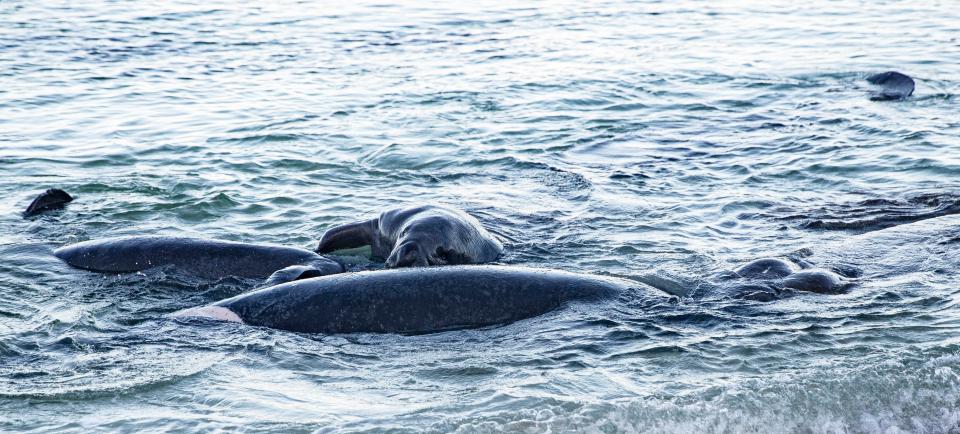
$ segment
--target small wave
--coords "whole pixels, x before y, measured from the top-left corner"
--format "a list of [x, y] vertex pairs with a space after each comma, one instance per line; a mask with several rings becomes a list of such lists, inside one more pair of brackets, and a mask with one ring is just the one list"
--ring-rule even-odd
[[0, 366], [0, 378], [7, 378], [0, 387], [0, 398], [32, 398], [49, 399], [84, 398], [130, 392], [172, 382], [198, 374], [213, 366], [224, 358], [224, 354], [197, 352], [186, 354], [183, 350], [173, 351], [159, 347], [147, 348], [116, 348], [79, 357], [72, 356], [75, 350], [63, 354], [64, 361], [53, 355], [38, 367], [36, 363], [20, 366], [14, 365]]
[[[642, 390], [641, 395], [590, 402], [558, 397], [540, 398], [535, 403], [523, 402], [531, 398], [511, 396], [501, 398], [515, 405], [508, 410], [504, 405], [487, 405], [464, 415], [437, 422], [430, 428], [447, 432], [489, 432], [518, 431], [541, 432], [690, 432], [715, 433], [735, 432], [754, 433], [825, 432], [955, 432], [960, 429], [959, 416], [954, 405], [959, 393], [955, 355], [943, 355], [921, 363], [902, 356], [887, 361], [871, 360], [872, 367], [857, 365], [840, 368], [806, 367], [788, 375], [729, 376], [725, 371], [720, 378], [707, 377], [665, 390], [654, 386]], [[654, 350], [683, 353], [682, 348], [666, 346]]]
[[220, 142], [225, 143], [254, 144], [260, 144], [276, 142], [292, 142], [314, 138], [315, 136], [308, 134], [282, 133], [270, 133], [268, 134], [256, 134], [237, 137], [230, 137], [226, 138], [216, 137], [208, 139], [208, 143], [216, 143]]

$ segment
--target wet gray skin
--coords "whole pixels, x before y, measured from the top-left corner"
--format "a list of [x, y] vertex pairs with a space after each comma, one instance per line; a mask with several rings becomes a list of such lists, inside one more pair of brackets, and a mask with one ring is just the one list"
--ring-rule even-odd
[[53, 188], [45, 191], [36, 197], [28, 206], [22, 214], [24, 218], [30, 217], [44, 212], [63, 208], [68, 203], [72, 201], [73, 197], [61, 189]]
[[820, 293], [834, 293], [843, 291], [846, 284], [841, 276], [836, 273], [829, 270], [821, 269], [808, 269], [787, 276], [783, 281], [783, 286], [800, 291]]
[[783, 278], [795, 272], [799, 269], [797, 265], [787, 260], [776, 258], [764, 258], [749, 262], [736, 269], [734, 273], [739, 277], [749, 279], [774, 279]]
[[813, 266], [805, 261], [796, 262], [782, 258], [761, 258], [746, 263], [732, 272], [724, 273], [720, 275], [714, 292], [740, 298], [762, 301], [771, 301], [794, 292], [810, 292], [826, 294], [843, 292], [852, 286], [852, 281], [831, 270], [818, 268], [800, 269]]
[[503, 324], [543, 314], [574, 300], [609, 300], [626, 291], [632, 291], [642, 296], [667, 297], [664, 293], [633, 281], [553, 270], [483, 265], [409, 268], [348, 273], [301, 280], [267, 288], [220, 301], [210, 306], [186, 310], [175, 316], [205, 316], [221, 319], [225, 318], [206, 314], [226, 308], [229, 317], [247, 324], [298, 332], [319, 333], [420, 333]]
[[263, 284], [262, 287], [267, 287], [303, 279], [318, 277], [331, 274], [335, 274], [337, 272], [326, 272], [315, 265], [291, 265], [272, 273]]
[[880, 90], [871, 96], [871, 100], [879, 101], [894, 100], [901, 100], [910, 96], [913, 92], [915, 87], [915, 83], [913, 79], [906, 75], [895, 71], [889, 71], [883, 73], [875, 74], [867, 77], [867, 81], [872, 84], [880, 87]]
[[122, 273], [142, 271], [157, 267], [170, 266], [178, 272], [203, 278], [216, 279], [232, 276], [251, 278], [270, 278], [266, 284], [275, 284], [299, 278], [344, 272], [344, 268], [339, 263], [305, 249], [272, 245], [251, 244], [227, 241], [180, 237], [158, 236], [134, 236], [88, 241], [66, 246], [55, 250], [54, 255], [72, 266], [97, 272]]
[[388, 268], [437, 265], [477, 264], [491, 262], [499, 257], [503, 249], [502, 244], [487, 231], [475, 218], [460, 210], [436, 205], [424, 205], [385, 211], [377, 218], [338, 226], [327, 231], [318, 244], [317, 253], [327, 253], [342, 249], [370, 246], [374, 257], [384, 259]]

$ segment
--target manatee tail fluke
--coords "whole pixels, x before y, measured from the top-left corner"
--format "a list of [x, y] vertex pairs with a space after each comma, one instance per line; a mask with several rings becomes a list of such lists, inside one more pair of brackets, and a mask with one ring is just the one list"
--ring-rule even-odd
[[378, 222], [376, 219], [371, 220], [347, 224], [335, 227], [327, 231], [321, 239], [316, 250], [317, 253], [329, 253], [338, 250], [361, 247], [368, 245], [372, 245]]
[[23, 217], [28, 217], [36, 215], [49, 210], [62, 209], [65, 205], [74, 199], [67, 193], [60, 189], [53, 188], [45, 191], [33, 200], [23, 213]]
[[874, 93], [870, 99], [876, 101], [899, 100], [907, 98], [913, 93], [915, 87], [915, 83], [913, 79], [906, 75], [895, 71], [890, 71], [882, 73], [876, 74], [867, 77], [867, 82], [882, 87], [879, 91]]

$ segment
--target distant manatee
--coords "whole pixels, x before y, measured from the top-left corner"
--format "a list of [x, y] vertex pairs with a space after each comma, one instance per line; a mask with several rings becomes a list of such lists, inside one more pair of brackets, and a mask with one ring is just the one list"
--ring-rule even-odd
[[851, 280], [831, 270], [816, 268], [800, 269], [811, 265], [803, 261], [798, 263], [783, 258], [764, 258], [751, 261], [739, 267], [733, 273], [724, 273], [719, 276], [718, 290], [734, 297], [764, 301], [770, 301], [795, 291], [827, 294], [843, 292], [852, 286]]
[[23, 213], [23, 217], [29, 217], [51, 210], [62, 209], [65, 205], [74, 199], [64, 190], [53, 188], [45, 191], [35, 198], [29, 205]]
[[915, 87], [915, 83], [913, 79], [906, 75], [895, 71], [888, 71], [867, 77], [867, 81], [872, 84], [880, 87], [880, 90], [872, 94], [871, 99], [875, 101], [901, 100], [910, 96], [913, 92]]

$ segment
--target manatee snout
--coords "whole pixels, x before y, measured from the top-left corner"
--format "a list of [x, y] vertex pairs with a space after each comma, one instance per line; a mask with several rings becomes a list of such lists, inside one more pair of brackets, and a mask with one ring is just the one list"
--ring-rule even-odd
[[407, 241], [396, 247], [386, 261], [386, 267], [390, 268], [411, 267], [426, 266], [430, 265], [427, 253], [420, 243], [413, 241]]

